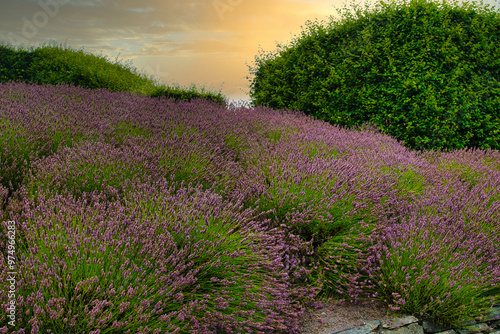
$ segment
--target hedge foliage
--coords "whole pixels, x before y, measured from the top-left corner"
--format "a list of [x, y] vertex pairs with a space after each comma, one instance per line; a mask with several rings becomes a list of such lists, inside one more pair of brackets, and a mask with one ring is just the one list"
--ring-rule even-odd
[[307, 21], [307, 29], [288, 46], [278, 45], [277, 51], [263, 52], [257, 56], [254, 67], [250, 66], [250, 70], [255, 76], [251, 84], [250, 96], [254, 105], [264, 105], [278, 109], [297, 109], [318, 119], [349, 128], [368, 122], [375, 123], [381, 131], [402, 141], [407, 148], [422, 150], [440, 149], [446, 150], [470, 147], [500, 149], [500, 13], [472, 5], [450, 6], [444, 0], [441, 5], [423, 0], [411, 0], [400, 5], [381, 2], [373, 12], [356, 10], [357, 17], [344, 13], [344, 20], [335, 21], [333, 16], [328, 24]]
[[223, 106], [227, 106], [227, 101], [225, 97], [221, 94], [214, 94], [211, 92], [207, 92], [202, 88], [198, 89], [194, 86], [188, 89], [177, 87], [161, 87], [157, 89], [152, 93], [148, 96], [155, 97], [159, 97], [163, 96], [167, 98], [172, 98], [179, 101], [189, 101], [200, 98], [215, 102]]
[[187, 89], [161, 85], [152, 78], [140, 73], [129, 63], [121, 64], [120, 61], [111, 62], [104, 57], [86, 52], [82, 49], [77, 51], [62, 45], [52, 44], [46, 45], [36, 48], [25, 49], [21, 48], [16, 49], [12, 46], [0, 43], [0, 82], [20, 81], [29, 83], [54, 85], [62, 83], [72, 84], [76, 86], [93, 89], [107, 89], [113, 92], [120, 91], [128, 91], [153, 97], [164, 96], [178, 100], [189, 100], [197, 98], [202, 98], [226, 105], [226, 99], [224, 95], [207, 91], [201, 86], [201, 90], [195, 86]]

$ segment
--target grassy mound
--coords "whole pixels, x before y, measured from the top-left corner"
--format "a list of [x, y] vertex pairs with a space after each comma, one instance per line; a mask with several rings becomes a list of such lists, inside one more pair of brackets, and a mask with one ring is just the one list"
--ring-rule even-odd
[[225, 105], [228, 100], [220, 93], [214, 93], [206, 90], [202, 87], [199, 89], [194, 85], [189, 88], [161, 86], [154, 78], [139, 73], [129, 64], [122, 64], [117, 60], [113, 63], [102, 56], [97, 56], [81, 50], [77, 51], [62, 45], [49, 45], [26, 49], [20, 48], [16, 49], [11, 46], [1, 43], [0, 48], [0, 82], [19, 81], [38, 84], [53, 84], [66, 83], [81, 87], [93, 89], [107, 89], [113, 92], [118, 91], [129, 91], [139, 94], [155, 97], [163, 96], [179, 100], [190, 100], [198, 98], [204, 98]]

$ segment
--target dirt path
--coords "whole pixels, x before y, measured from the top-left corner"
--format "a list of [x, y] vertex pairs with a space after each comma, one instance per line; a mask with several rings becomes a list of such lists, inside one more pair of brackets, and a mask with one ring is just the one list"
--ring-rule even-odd
[[311, 313], [307, 312], [300, 318], [301, 334], [329, 334], [338, 331], [364, 325], [367, 322], [375, 320], [388, 320], [393, 318], [392, 314], [384, 304], [380, 302], [373, 302], [375, 303], [366, 302], [355, 305], [347, 303], [338, 305], [338, 301], [332, 301], [334, 302], [324, 303], [324, 307], [320, 309], [311, 310]]

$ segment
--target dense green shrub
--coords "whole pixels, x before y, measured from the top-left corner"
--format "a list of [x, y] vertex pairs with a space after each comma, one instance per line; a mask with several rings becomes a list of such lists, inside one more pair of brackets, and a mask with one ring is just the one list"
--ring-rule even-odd
[[57, 47], [43, 47], [33, 51], [36, 60], [30, 68], [33, 81], [39, 84], [45, 83], [50, 84], [56, 84], [64, 82], [68, 83], [72, 83], [78, 86], [94, 89], [105, 88], [111, 91], [142, 90], [150, 91], [154, 89], [154, 83], [146, 77], [138, 75], [132, 70], [118, 63], [110, 63], [104, 57], [100, 57], [83, 51], [75, 51], [67, 49], [63, 50]]
[[20, 48], [16, 50], [12, 46], [0, 45], [0, 82], [16, 81], [31, 82], [38, 84], [48, 84], [71, 83], [81, 87], [96, 89], [105, 88], [111, 91], [124, 91], [128, 90], [140, 93], [149, 93], [156, 88], [155, 82], [143, 75], [137, 74], [135, 70], [119, 63], [111, 63], [104, 57], [91, 54], [82, 50], [76, 51], [61, 45], [50, 44], [36, 48], [24, 49]]
[[189, 100], [196, 98], [203, 98], [225, 104], [225, 97], [220, 93], [206, 92], [202, 87], [200, 91], [194, 88], [185, 90], [177, 87], [169, 87], [161, 85], [155, 80], [137, 72], [135, 68], [129, 64], [121, 64], [118, 60], [113, 63], [104, 57], [91, 54], [82, 50], [77, 51], [62, 45], [52, 44], [26, 50], [21, 48], [17, 49], [9, 45], [0, 42], [0, 82], [19, 81], [40, 84], [53, 84], [66, 83], [85, 88], [96, 89], [104, 88], [113, 91], [129, 91], [155, 97], [164, 95], [178, 99]]
[[22, 50], [17, 51], [17, 52], [5, 46], [0, 45], [0, 82], [6, 82], [19, 80], [24, 81], [29, 79], [29, 74], [28, 70], [31, 65], [33, 60], [33, 56], [30, 52]]
[[424, 150], [437, 149], [449, 150], [470, 147], [500, 149], [500, 16], [498, 12], [474, 6], [451, 7], [443, 1], [442, 5], [424, 0], [412, 0], [399, 6], [382, 2], [382, 10], [370, 12], [356, 9], [357, 19], [351, 14], [344, 14], [344, 20], [335, 21], [332, 16], [329, 25], [309, 22], [301, 35], [285, 47], [278, 45], [278, 50], [258, 55], [250, 70], [255, 76], [251, 84], [250, 96], [254, 105], [266, 105], [273, 108], [299, 109], [316, 118], [350, 128], [368, 122], [374, 123], [385, 133], [402, 141], [407, 148]]
[[226, 107], [227, 103], [226, 99], [219, 91], [218, 95], [211, 92], [205, 92], [203, 88], [199, 93], [194, 87], [187, 89], [183, 89], [179, 87], [160, 87], [148, 96], [155, 97], [159, 97], [164, 96], [167, 98], [172, 98], [176, 100], [189, 101], [198, 98], [206, 99], [220, 104]]

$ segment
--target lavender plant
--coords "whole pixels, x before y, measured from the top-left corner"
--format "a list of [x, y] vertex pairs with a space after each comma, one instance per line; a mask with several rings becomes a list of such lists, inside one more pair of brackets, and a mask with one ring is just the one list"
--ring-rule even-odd
[[120, 92], [87, 89], [67, 85], [41, 86], [18, 83], [0, 83], [0, 122], [1, 174], [0, 282], [6, 279], [6, 220], [15, 220], [18, 225], [19, 269], [22, 277], [16, 283], [17, 324], [15, 330], [6, 325], [7, 292], [0, 284], [0, 331], [133, 333], [137, 332], [218, 333], [298, 333], [297, 317], [318, 300], [334, 297], [355, 301], [363, 299], [382, 300], [394, 310], [454, 324], [475, 316], [499, 301], [500, 208], [499, 204], [500, 154], [496, 151], [412, 152], [371, 126], [349, 131], [292, 111], [230, 106], [226, 108], [207, 100], [196, 99], [184, 102]]
[[[20, 267], [18, 310], [19, 328], [29, 328], [34, 332], [85, 332], [95, 330], [128, 333], [140, 331], [157, 333], [198, 331], [257, 332], [280, 328], [296, 328], [296, 321], [287, 316], [301, 311], [301, 307], [291, 303], [294, 293], [289, 287], [286, 274], [280, 269], [279, 253], [274, 246], [283, 237], [278, 233], [267, 233], [263, 224], [252, 220], [253, 211], [242, 209], [238, 203], [228, 203], [219, 196], [191, 187], [176, 191], [174, 185], [163, 183], [155, 187], [142, 185], [138, 191], [128, 193], [125, 205], [115, 202], [107, 202], [94, 193], [76, 201], [68, 197], [57, 195], [51, 198], [41, 198], [38, 205], [28, 200], [21, 204], [15, 219], [22, 222], [23, 252]], [[28, 195], [23, 187], [21, 192], [27, 199]]]
[[34, 162], [25, 183], [28, 195], [36, 200], [37, 195], [46, 192], [56, 194], [63, 192], [78, 199], [85, 193], [107, 193], [105, 200], [109, 201], [117, 199], [125, 193], [132, 190], [131, 183], [135, 180], [141, 180], [147, 183], [151, 177], [158, 177], [167, 174], [157, 166], [151, 163], [152, 154], [137, 146], [126, 146], [114, 149], [111, 145], [98, 142], [86, 142], [74, 149], [64, 148], [59, 153]]

